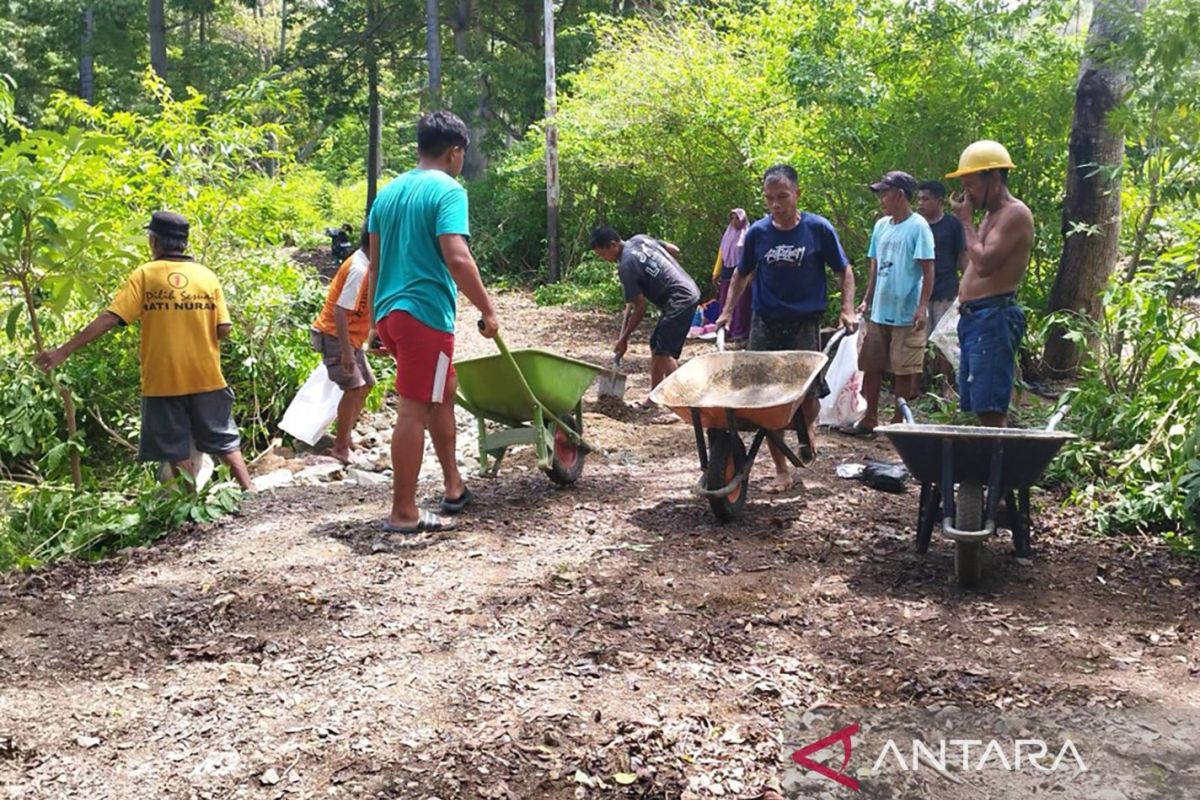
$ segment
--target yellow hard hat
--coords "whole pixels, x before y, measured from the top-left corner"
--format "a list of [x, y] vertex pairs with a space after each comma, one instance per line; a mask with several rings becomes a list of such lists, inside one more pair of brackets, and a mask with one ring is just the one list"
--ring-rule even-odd
[[968, 174], [995, 169], [1011, 169], [1015, 168], [1005, 147], [1001, 144], [992, 140], [979, 140], [968, 146], [960, 155], [958, 170], [946, 174], [946, 178], [956, 178]]

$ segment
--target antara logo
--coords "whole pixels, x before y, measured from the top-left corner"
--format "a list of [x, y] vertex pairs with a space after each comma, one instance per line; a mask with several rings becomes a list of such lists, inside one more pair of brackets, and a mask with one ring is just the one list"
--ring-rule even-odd
[[[1021, 771], [1027, 766], [1043, 773], [1053, 773], [1064, 766], [1087, 773], [1088, 767], [1075, 744], [1066, 739], [1052, 759], [1051, 749], [1043, 739], [1018, 739], [1006, 748], [996, 739], [966, 738], [941, 739], [935, 744], [917, 739], [912, 740], [910, 748], [903, 749], [890, 737], [881, 749], [870, 771], [871, 776], [880, 774], [890, 764], [898, 766], [901, 771], [916, 771], [924, 766], [944, 773], [951, 770], [967, 772], [998, 768], [1007, 771]], [[860, 732], [860, 725], [855, 723], [792, 753], [791, 760], [804, 768], [855, 791], [862, 791], [860, 782], [846, 773], [852, 753], [852, 737]], [[837, 770], [812, 759], [812, 755], [839, 743], [842, 747], [842, 764]], [[911, 758], [906, 758], [906, 750], [910, 750]]]

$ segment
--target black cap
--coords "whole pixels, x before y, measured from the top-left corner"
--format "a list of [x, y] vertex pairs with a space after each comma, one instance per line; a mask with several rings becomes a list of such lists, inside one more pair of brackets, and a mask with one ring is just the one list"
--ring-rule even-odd
[[166, 211], [157, 211], [152, 214], [151, 221], [145, 227], [148, 232], [161, 236], [187, 240], [189, 232], [189, 224], [186, 218], [177, 213]]
[[870, 189], [875, 192], [879, 192], [889, 188], [899, 188], [910, 198], [916, 192], [918, 184], [915, 178], [906, 172], [900, 171], [890, 171], [885, 174], [881, 180], [870, 185]]

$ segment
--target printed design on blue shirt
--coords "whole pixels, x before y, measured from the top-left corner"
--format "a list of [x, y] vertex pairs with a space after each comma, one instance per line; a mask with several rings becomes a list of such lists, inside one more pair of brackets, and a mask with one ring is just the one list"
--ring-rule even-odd
[[807, 248], [804, 246], [794, 246], [782, 244], [773, 247], [764, 255], [764, 262], [768, 265], [773, 266], [784, 261], [786, 266], [799, 266], [802, 262]]

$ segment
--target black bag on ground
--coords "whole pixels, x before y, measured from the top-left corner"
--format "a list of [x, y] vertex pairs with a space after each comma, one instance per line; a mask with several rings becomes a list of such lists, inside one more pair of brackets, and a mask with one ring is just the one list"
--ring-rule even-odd
[[866, 465], [858, 479], [875, 489], [891, 493], [904, 493], [910, 474], [901, 462], [870, 461]]

